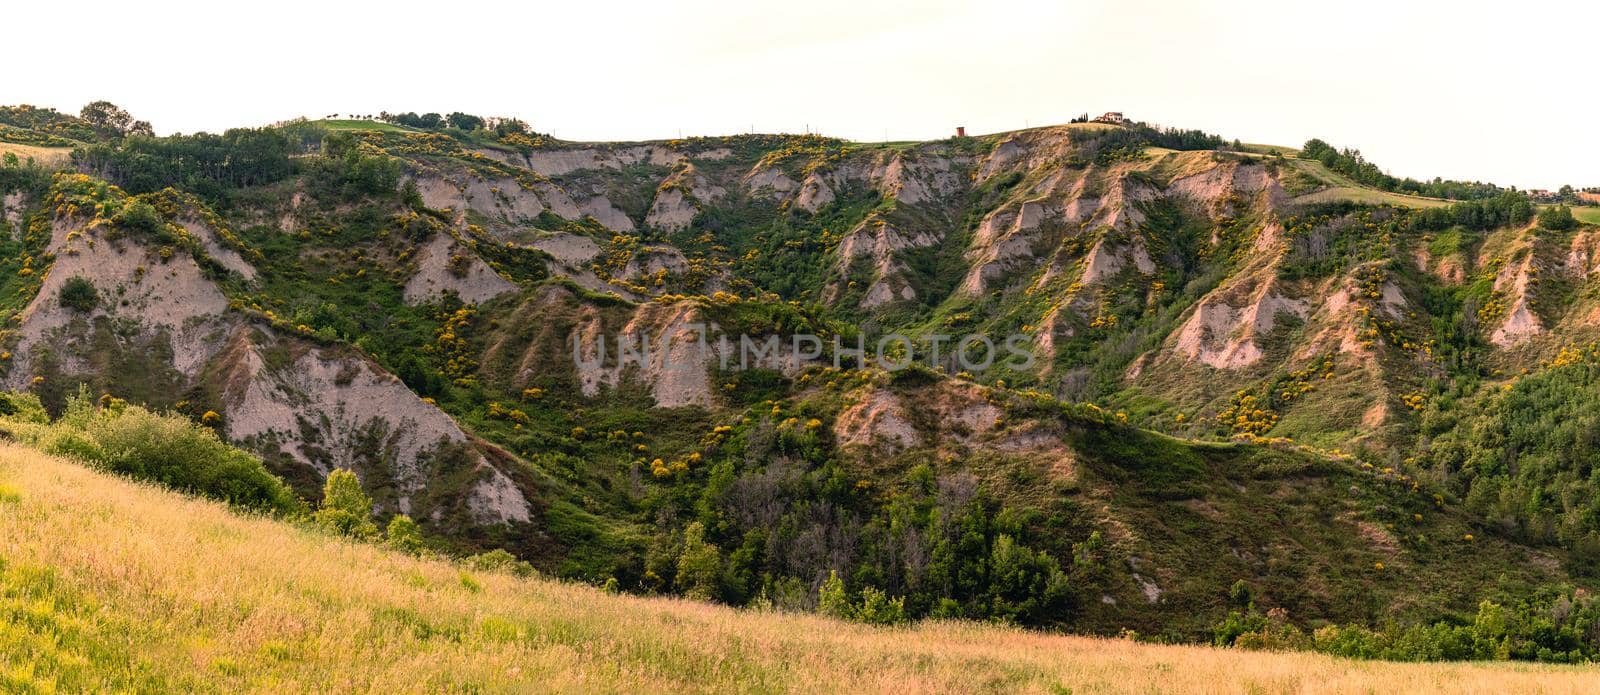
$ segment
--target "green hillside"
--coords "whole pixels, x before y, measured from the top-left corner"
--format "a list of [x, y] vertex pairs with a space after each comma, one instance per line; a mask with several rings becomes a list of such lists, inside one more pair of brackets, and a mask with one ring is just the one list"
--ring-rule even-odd
[[597, 589], [408, 556], [142, 486], [14, 446], [0, 448], [0, 668], [0, 686], [8, 692], [344, 692], [619, 691], [664, 690], [711, 692], [850, 690], [854, 691], [1137, 692], [1249, 687], [1265, 692], [1295, 692], [1314, 686], [1356, 690], [1402, 686], [1417, 692], [1578, 692], [1591, 676], [1578, 667], [1370, 664], [1316, 655], [1274, 654], [1044, 635], [971, 623], [929, 623], [913, 628], [878, 628], [772, 611], [741, 611], [690, 601], [610, 595]]
[[[1600, 551], [1600, 480], [1592, 475], [1593, 372], [1600, 367], [1599, 233], [1586, 219], [1487, 183], [1393, 178], [1355, 152], [1312, 140], [1299, 150], [1246, 145], [1201, 131], [1081, 123], [926, 142], [861, 143], [814, 135], [763, 134], [609, 143], [566, 142], [515, 119], [408, 113], [163, 137], [108, 103], [77, 117], [30, 107], [0, 109], [3, 130], [71, 140], [71, 157], [7, 159], [0, 169], [0, 387], [35, 398], [43, 412], [6, 413], [18, 438], [83, 460], [116, 460], [123, 444], [80, 445], [85, 421], [118, 433], [122, 406], [168, 413], [251, 453], [112, 469], [193, 492], [267, 499], [278, 512], [319, 500], [330, 472], [350, 469], [375, 504], [375, 523], [414, 518], [433, 551], [463, 557], [501, 549], [550, 576], [629, 592], [846, 615], [870, 622], [969, 619], [1101, 635], [1316, 648], [1354, 656], [1578, 660], [1594, 653], [1583, 601]], [[1477, 631], [1484, 601], [1553, 628], [1530, 646], [1491, 644]], [[219, 494], [234, 478], [203, 479], [211, 458], [251, 471], [247, 488]], [[647, 342], [688, 362], [620, 357], [618, 344]], [[768, 362], [738, 368], [741, 339], [777, 346]], [[885, 354], [855, 356], [843, 345], [877, 346], [899, 334], [910, 341]], [[973, 342], [981, 368], [957, 363], [959, 337]], [[691, 354], [697, 333], [733, 346]], [[815, 336], [821, 349], [801, 356], [794, 336]]]

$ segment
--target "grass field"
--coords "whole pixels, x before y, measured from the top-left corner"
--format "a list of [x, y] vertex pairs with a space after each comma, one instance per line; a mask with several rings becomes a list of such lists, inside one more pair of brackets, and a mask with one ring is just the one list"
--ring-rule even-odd
[[0, 691], [9, 692], [729, 692], [1181, 692], [1320, 693], [1324, 692], [1581, 693], [1600, 689], [1600, 673], [1593, 669], [1512, 664], [1399, 664], [1348, 661], [1313, 654], [1271, 654], [1049, 635], [967, 623], [927, 623], [913, 628], [873, 628], [810, 616], [742, 611], [686, 601], [609, 595], [593, 588], [479, 572], [343, 541], [278, 521], [238, 515], [225, 507], [132, 483], [11, 445], [0, 445], [0, 646]]
[[1297, 198], [1298, 202], [1323, 202], [1350, 201], [1367, 204], [1385, 204], [1412, 208], [1445, 206], [1454, 202], [1449, 200], [1395, 193], [1364, 186], [1336, 172], [1330, 170], [1320, 162], [1298, 158], [1288, 160], [1302, 171], [1329, 187]]
[[365, 130], [391, 132], [420, 132], [415, 129], [377, 121], [350, 119], [324, 119], [312, 122], [334, 131], [348, 131]]
[[25, 161], [30, 158], [42, 166], [58, 166], [67, 162], [71, 154], [71, 148], [45, 147], [23, 144], [0, 142], [0, 158], [9, 153], [15, 153], [20, 160]]
[[1588, 206], [1574, 206], [1570, 208], [1574, 217], [1581, 222], [1588, 224], [1600, 224], [1600, 207]]

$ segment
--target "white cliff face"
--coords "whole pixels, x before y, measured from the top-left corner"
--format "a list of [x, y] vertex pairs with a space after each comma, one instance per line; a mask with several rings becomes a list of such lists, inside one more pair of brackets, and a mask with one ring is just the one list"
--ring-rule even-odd
[[[57, 260], [46, 272], [40, 291], [22, 312], [16, 361], [7, 378], [7, 386], [20, 389], [32, 376], [31, 363], [35, 348], [50, 349], [59, 331], [75, 319], [118, 318], [133, 322], [141, 333], [166, 333], [173, 349], [173, 366], [183, 373], [196, 373], [215, 348], [213, 334], [229, 301], [188, 253], [161, 252], [131, 240], [109, 241], [102, 230], [82, 220], [57, 219], [52, 226], [52, 238], [48, 248]], [[75, 277], [91, 282], [100, 297], [95, 309], [87, 313], [63, 306], [60, 301], [62, 286]], [[68, 371], [80, 369], [83, 365], [66, 364]]]
[[[168, 368], [192, 385], [214, 377], [221, 386], [222, 414], [229, 439], [276, 448], [323, 475], [334, 467], [353, 467], [357, 460], [389, 469], [400, 483], [402, 512], [430, 479], [421, 462], [445, 444], [463, 445], [478, 478], [467, 491], [467, 505], [481, 524], [528, 522], [531, 507], [505, 475], [488, 464], [447, 414], [416, 396], [403, 383], [354, 350], [318, 347], [295, 338], [276, 336], [274, 331], [229, 308], [229, 298], [186, 249], [154, 248], [136, 236], [107, 234], [109, 227], [74, 219], [56, 219], [48, 249], [56, 261], [46, 272], [41, 290], [23, 312], [6, 387], [25, 389], [34, 375], [34, 357], [42, 350], [50, 350], [63, 374], [82, 374], [94, 365], [75, 362], [62, 344], [82, 340], [81, 333], [99, 321], [111, 321], [129, 349], [145, 351], [156, 342], [171, 347]], [[250, 283], [258, 271], [203, 222], [189, 217], [179, 224], [222, 269]], [[481, 298], [513, 286], [496, 276], [486, 277], [469, 262], [465, 278], [434, 279], [467, 296]], [[66, 307], [60, 303], [61, 288], [74, 277], [93, 284], [100, 299], [91, 311]], [[433, 255], [447, 254], [454, 240], [441, 233], [433, 239]], [[292, 355], [290, 363], [275, 365], [265, 354]], [[423, 266], [430, 269], [429, 249], [423, 249]], [[410, 288], [430, 286], [414, 276]], [[163, 352], [144, 355], [159, 360]]]
[[463, 302], [477, 304], [517, 290], [517, 285], [503, 278], [489, 265], [446, 233], [437, 233], [417, 251], [415, 258], [416, 271], [404, 287], [403, 296], [408, 303], [418, 303], [436, 299], [447, 293], [455, 293]]
[[688, 228], [699, 214], [702, 205], [713, 204], [723, 199], [728, 191], [700, 173], [691, 163], [679, 167], [666, 179], [659, 186], [645, 221], [645, 226], [671, 232]]
[[[423, 459], [436, 454], [442, 446], [467, 443], [467, 437], [448, 415], [416, 396], [400, 380], [363, 358], [327, 349], [289, 343], [264, 331], [242, 328], [234, 333], [221, 360], [224, 367], [224, 420], [229, 438], [275, 447], [324, 476], [333, 469], [380, 465], [387, 469], [399, 485], [398, 503], [402, 512], [410, 513], [411, 501], [431, 481]], [[481, 472], [481, 480], [473, 486], [472, 496], [481, 497], [482, 523], [527, 522], [530, 514], [527, 500], [508, 486], [504, 474], [488, 465], [475, 450], [466, 454], [467, 464]], [[268, 350], [291, 354], [293, 361], [274, 366], [264, 354]]]

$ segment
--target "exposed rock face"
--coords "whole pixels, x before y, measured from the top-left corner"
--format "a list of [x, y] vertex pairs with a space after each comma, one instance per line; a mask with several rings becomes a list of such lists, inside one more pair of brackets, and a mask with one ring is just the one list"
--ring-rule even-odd
[[[509, 178], [486, 180], [471, 174], [464, 174], [450, 179], [428, 176], [415, 179], [425, 205], [438, 210], [452, 210], [462, 216], [470, 210], [502, 225], [515, 226], [532, 223], [542, 211], [552, 208], [537, 191], [523, 187], [518, 181]], [[576, 208], [569, 199], [564, 201], [568, 212], [576, 216]]]
[[[422, 460], [435, 455], [442, 446], [466, 443], [466, 436], [448, 415], [418, 398], [400, 380], [362, 358], [310, 346], [287, 343], [267, 331], [243, 327], [234, 333], [218, 363], [227, 428], [230, 438], [251, 442], [254, 446], [277, 449], [324, 475], [337, 467], [381, 471], [398, 483], [398, 511], [410, 514], [412, 498], [431, 481]], [[495, 470], [474, 486], [474, 495], [482, 496], [483, 523], [526, 522], [529, 518], [528, 502], [513, 490], [506, 491], [503, 474]], [[481, 455], [470, 450], [467, 460], [477, 467], [486, 467]]]
[[1521, 262], [1507, 265], [1496, 277], [1494, 289], [1506, 297], [1508, 306], [1504, 320], [1490, 335], [1490, 341], [1501, 348], [1511, 347], [1533, 336], [1544, 332], [1545, 328], [1532, 308], [1531, 281], [1538, 271], [1535, 254], [1527, 253]]
[[192, 218], [181, 220], [180, 225], [190, 234], [199, 239], [207, 255], [218, 262], [230, 271], [238, 274], [246, 280], [256, 280], [256, 270], [234, 249], [226, 245], [220, 235], [206, 223]]
[[700, 174], [691, 163], [677, 169], [659, 186], [645, 221], [646, 226], [667, 231], [677, 231], [687, 228], [699, 213], [701, 205], [717, 202], [726, 195], [727, 191]]
[[[49, 250], [56, 258], [38, 293], [22, 313], [16, 362], [6, 379], [8, 387], [21, 388], [33, 375], [31, 367], [37, 348], [49, 350], [74, 319], [125, 319], [145, 334], [161, 334], [171, 348], [173, 366], [185, 374], [197, 371], [215, 348], [218, 317], [227, 309], [228, 301], [190, 255], [178, 253], [163, 254], [132, 241], [108, 241], [100, 231], [83, 220], [59, 218], [53, 223]], [[87, 313], [61, 305], [62, 286], [75, 277], [89, 281], [100, 295], [96, 307]], [[79, 371], [86, 366], [69, 362], [63, 366], [68, 371]]]
[[918, 296], [904, 275], [909, 271], [897, 254], [907, 249], [928, 247], [938, 243], [940, 238], [929, 232], [904, 231], [878, 218], [868, 218], [848, 233], [840, 243], [837, 251], [839, 268], [842, 273], [847, 273], [858, 258], [869, 260], [872, 270], [872, 281], [860, 306], [867, 308], [876, 307], [896, 301], [913, 300]]
[[[625, 166], [643, 163], [660, 167], [674, 166], [686, 159], [686, 155], [671, 148], [657, 145], [639, 145], [612, 149], [596, 147], [552, 150], [536, 150], [527, 156], [527, 168], [546, 176], [559, 176], [585, 170], [608, 169], [619, 169]], [[721, 153], [721, 157], [715, 152], [696, 155], [701, 157], [715, 159], [727, 156], [726, 152]]]
[[920, 444], [922, 438], [906, 418], [903, 405], [895, 395], [886, 391], [874, 391], [861, 401], [841, 413], [835, 424], [834, 433], [842, 445], [884, 445], [896, 450]]
[[23, 195], [20, 191], [6, 194], [0, 198], [0, 221], [4, 221], [12, 225], [21, 225], [24, 205]]
[[635, 230], [635, 225], [632, 219], [615, 206], [613, 202], [604, 196], [598, 195], [586, 199], [579, 207], [582, 213], [594, 219], [609, 229], [626, 232]]
[[687, 260], [682, 253], [673, 247], [664, 245], [651, 245], [639, 249], [623, 270], [622, 277], [629, 279], [643, 278], [657, 274], [658, 272], [679, 273], [685, 272], [689, 268]]
[[[503, 473], [491, 467], [449, 416], [419, 398], [399, 380], [353, 350], [316, 347], [297, 338], [283, 337], [229, 308], [229, 299], [189, 252], [153, 249], [137, 237], [106, 235], [108, 227], [71, 218], [57, 218], [48, 250], [56, 257], [38, 294], [22, 313], [14, 362], [6, 377], [7, 388], [26, 388], [47, 352], [55, 374], [86, 375], [95, 368], [81, 346], [103, 326], [110, 326], [125, 350], [137, 353], [148, 369], [168, 373], [178, 394], [200, 384], [217, 384], [227, 436], [267, 452], [277, 451], [325, 476], [334, 467], [354, 467], [370, 473], [378, 471], [397, 482], [399, 511], [408, 511], [411, 497], [429, 485], [437, 473], [422, 462], [442, 455], [444, 445], [459, 446], [457, 459], [477, 471], [466, 492], [466, 504], [481, 524], [528, 522], [531, 512], [527, 501]], [[180, 226], [197, 239], [204, 254], [231, 273], [252, 281], [257, 271], [202, 221], [186, 217]], [[449, 288], [476, 298], [514, 288], [473, 256], [465, 278], [413, 280], [412, 287]], [[74, 277], [91, 282], [100, 298], [91, 311], [61, 305], [61, 288]], [[431, 262], [426, 257], [448, 254], [455, 241], [440, 233], [421, 254], [425, 274]], [[447, 265], [436, 257], [438, 270]]]
[[837, 197], [825, 178], [817, 172], [813, 171], [801, 183], [800, 190], [795, 200], [795, 207], [808, 213], [815, 213], [833, 202]]
[[775, 166], [765, 166], [759, 164], [743, 177], [743, 183], [752, 196], [757, 198], [784, 199], [799, 185], [779, 168]]
[[1231, 306], [1220, 300], [1203, 300], [1178, 332], [1176, 348], [1189, 358], [1219, 369], [1234, 369], [1251, 365], [1260, 360], [1263, 354], [1257, 342], [1259, 338], [1271, 333], [1281, 313], [1303, 318], [1308, 314], [1308, 307], [1303, 300], [1286, 298], [1274, 292], [1270, 284], [1265, 283], [1247, 295], [1247, 303], [1238, 307]]
[[641, 306], [617, 335], [605, 335], [597, 321], [584, 324], [575, 338], [580, 345], [576, 361], [579, 381], [585, 395], [596, 395], [602, 386], [616, 388], [627, 376], [647, 383], [659, 407], [710, 406], [713, 402], [709, 369], [717, 355], [711, 348], [710, 328], [698, 308], [689, 303], [660, 304], [650, 303]]
[[411, 304], [437, 298], [446, 293], [455, 293], [463, 302], [480, 303], [517, 289], [516, 285], [498, 275], [490, 266], [448, 234], [437, 233], [419, 249], [415, 257], [416, 271], [404, 288], [404, 299]]

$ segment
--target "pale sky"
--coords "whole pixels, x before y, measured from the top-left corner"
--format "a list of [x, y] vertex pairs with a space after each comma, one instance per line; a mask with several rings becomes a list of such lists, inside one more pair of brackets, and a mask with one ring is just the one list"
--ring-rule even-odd
[[1209, 131], [1244, 141], [1298, 146], [1311, 136], [1358, 149], [1394, 175], [1488, 180], [1518, 187], [1600, 186], [1594, 37], [1600, 14], [1597, 4], [1538, 0], [1511, 3], [1381, 0], [1182, 2], [1177, 0], [951, 1], [832, 0], [481, 2], [149, 2], [78, 1], [69, 12], [51, 2], [8, 3], [0, 18], [0, 103], [29, 103], [74, 112], [91, 99], [109, 99], [166, 133], [258, 125], [297, 116], [412, 110], [518, 116], [542, 132], [574, 140], [648, 139], [748, 132], [814, 132], [861, 140], [941, 138], [960, 125], [977, 134], [1064, 122], [1077, 114], [1121, 110], [1134, 119]]

